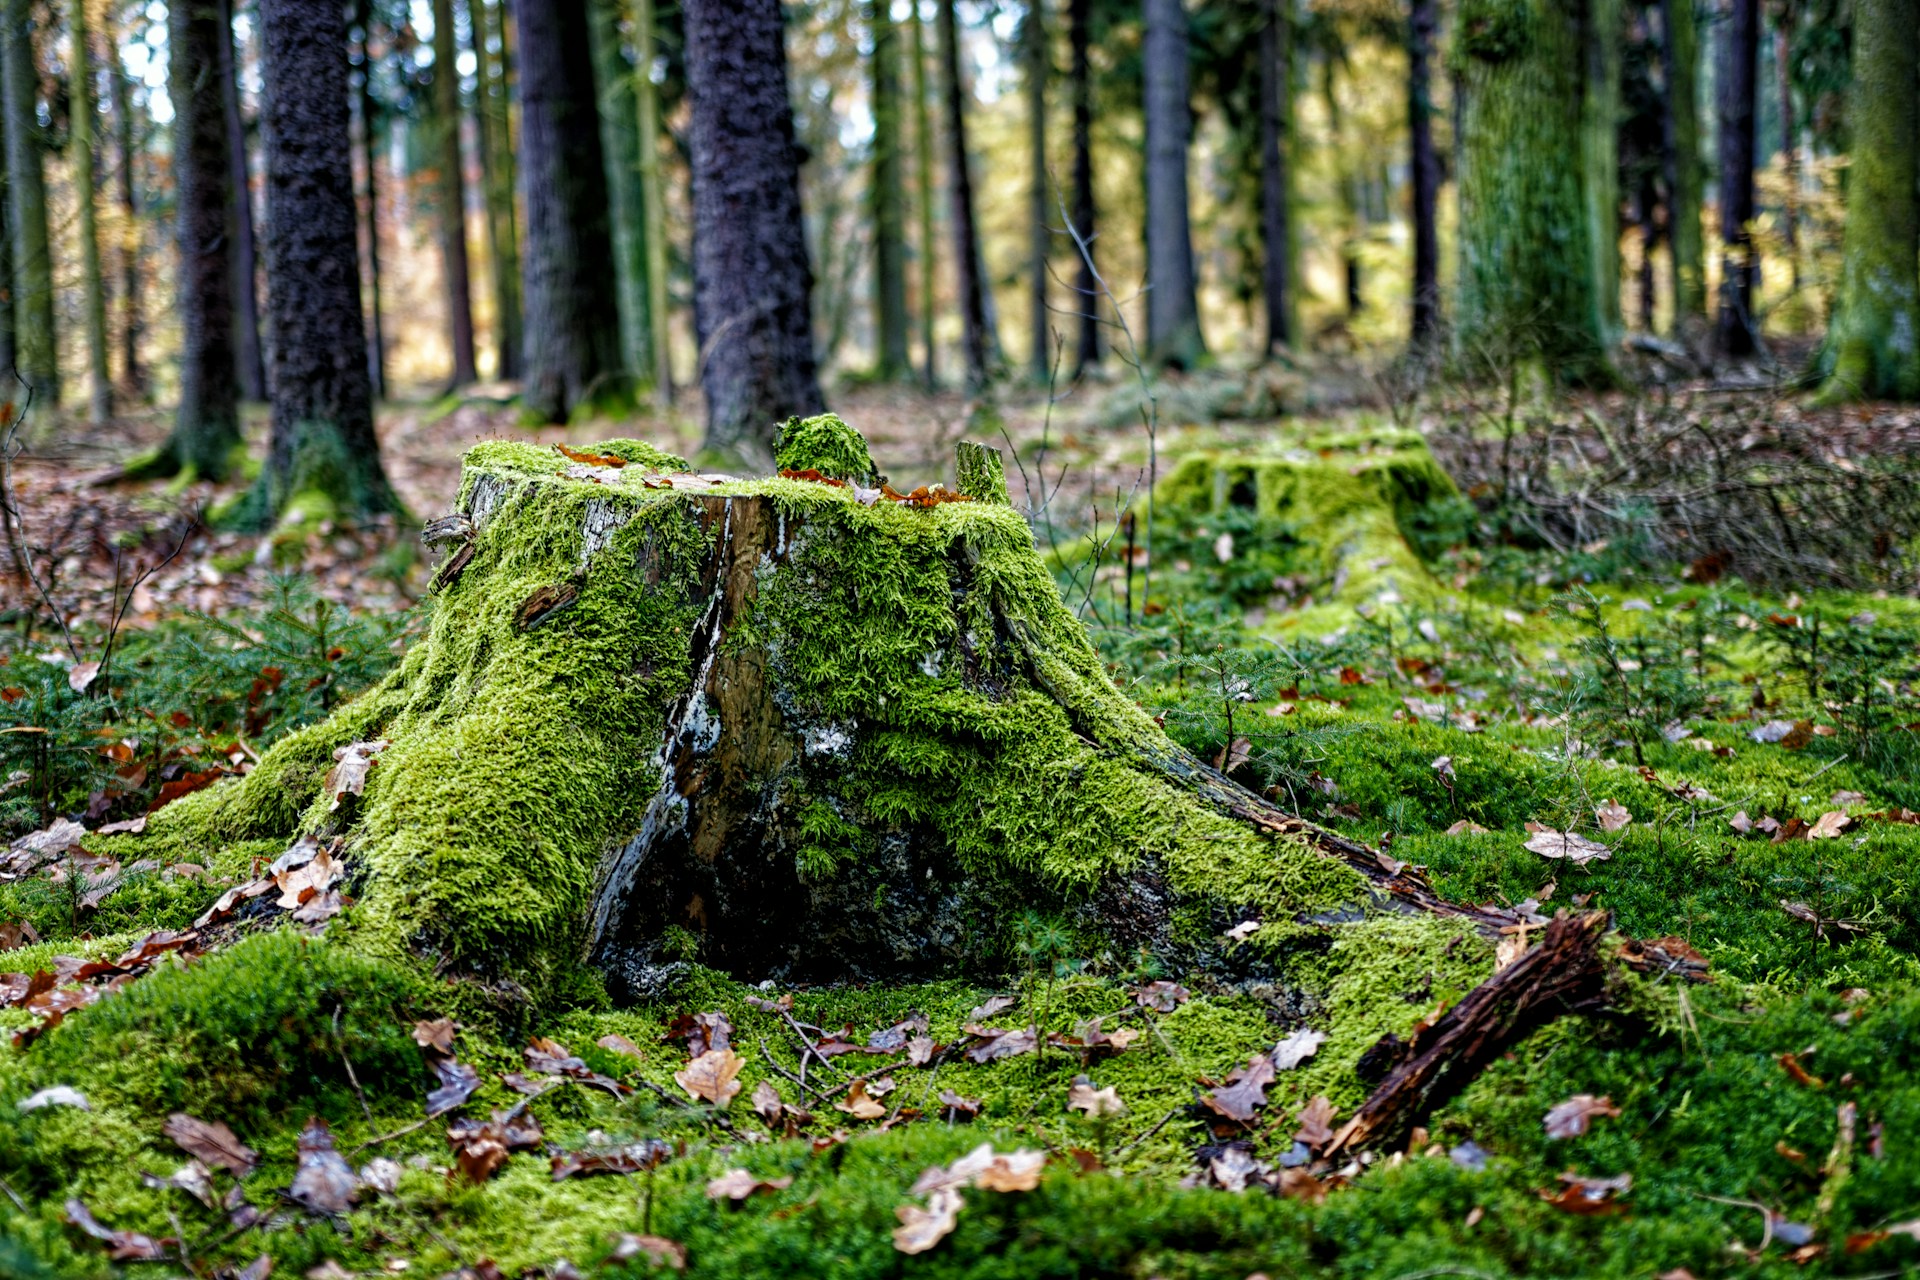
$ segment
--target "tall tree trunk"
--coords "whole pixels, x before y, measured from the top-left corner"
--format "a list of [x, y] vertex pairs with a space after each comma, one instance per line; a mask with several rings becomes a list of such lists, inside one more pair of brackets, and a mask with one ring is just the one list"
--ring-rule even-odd
[[667, 236], [660, 162], [660, 117], [658, 92], [651, 75], [655, 56], [655, 30], [653, 0], [634, 0], [634, 36], [638, 73], [635, 85], [639, 169], [646, 244], [646, 283], [650, 323], [649, 350], [656, 402], [664, 406], [672, 403], [673, 381], [668, 323], [669, 311]]
[[914, 126], [916, 153], [916, 200], [918, 224], [919, 299], [918, 304], [924, 383], [930, 392], [938, 384], [935, 336], [937, 244], [935, 238], [934, 177], [934, 142], [926, 74], [927, 55], [924, 28], [917, 0], [910, 7], [912, 73], [909, 80], [914, 100]]
[[1797, 302], [1802, 283], [1798, 209], [1800, 175], [1798, 149], [1798, 123], [1792, 88], [1792, 44], [1799, 13], [1795, 0], [1782, 0], [1775, 9], [1774, 64], [1782, 133], [1782, 151], [1785, 193], [1781, 215], [1782, 236], [1789, 265], [1791, 291]]
[[1624, 27], [1622, 0], [1582, 0], [1586, 70], [1582, 88], [1581, 152], [1584, 169], [1583, 182], [1591, 231], [1589, 246], [1593, 256], [1592, 272], [1603, 340], [1610, 344], [1618, 340], [1622, 324], [1620, 301], [1620, 234], [1619, 135], [1622, 110], [1621, 68]]
[[174, 114], [172, 147], [178, 243], [176, 310], [181, 328], [179, 367], [180, 395], [172, 435], [146, 470], [155, 474], [183, 473], [223, 479], [238, 461], [241, 448], [234, 340], [233, 244], [228, 230], [233, 192], [231, 158], [220, 72], [229, 38], [223, 0], [176, 0], [169, 6], [170, 92]]
[[39, 402], [53, 406], [59, 402], [59, 387], [54, 306], [43, 161], [44, 139], [37, 117], [38, 76], [33, 44], [32, 0], [4, 0], [4, 49], [0, 52], [5, 94], [4, 110], [9, 179], [9, 205], [13, 260], [12, 290], [15, 322], [16, 368]]
[[1438, 336], [1440, 323], [1439, 256], [1437, 222], [1438, 195], [1442, 174], [1432, 130], [1433, 108], [1430, 68], [1438, 22], [1438, 0], [1412, 0], [1408, 33], [1408, 113], [1410, 137], [1410, 194], [1414, 249], [1412, 287], [1411, 342], [1417, 348], [1429, 347]]
[[457, 67], [453, 0], [434, 0], [433, 124], [436, 155], [436, 210], [448, 309], [452, 364], [450, 381], [455, 388], [476, 381], [477, 373], [471, 298], [471, 274], [467, 242], [464, 159], [461, 144], [460, 76]]
[[1189, 222], [1188, 153], [1192, 119], [1189, 98], [1189, 39], [1184, 0], [1143, 0], [1143, 62], [1145, 82], [1146, 330], [1148, 357], [1155, 364], [1191, 369], [1203, 359], [1205, 350], [1197, 313], [1195, 273]]
[[258, 524], [398, 512], [401, 508], [380, 465], [360, 296], [349, 117], [347, 39], [344, 7], [310, 0], [259, 0], [258, 14], [264, 78], [265, 179], [270, 236], [267, 257], [270, 308], [272, 427], [267, 457], [247, 514]]
[[362, 71], [358, 81], [355, 99], [359, 121], [365, 184], [366, 217], [365, 224], [368, 288], [367, 360], [371, 393], [376, 402], [386, 396], [386, 349], [383, 321], [379, 232], [379, 105], [372, 91], [371, 0], [356, 0], [355, 22], [361, 33], [360, 50]]
[[[0, 298], [0, 404], [15, 405], [19, 397], [17, 336], [14, 307], [5, 298]], [[9, 202], [4, 193], [0, 190], [0, 288], [9, 287], [13, 281], [11, 219]], [[4, 122], [0, 120], [0, 183], [5, 183], [7, 176], [7, 159], [4, 141]], [[0, 96], [4, 95], [4, 86], [0, 83]]]
[[1096, 205], [1093, 187], [1091, 137], [1093, 110], [1093, 87], [1090, 60], [1092, 0], [1069, 0], [1070, 92], [1072, 107], [1072, 193], [1071, 214], [1076, 263], [1075, 290], [1076, 331], [1074, 377], [1099, 362], [1101, 355], [1099, 306], [1101, 294], [1094, 256]]
[[243, 398], [254, 401], [266, 401], [267, 393], [258, 299], [257, 243], [251, 193], [250, 167], [245, 128], [238, 90], [237, 61], [232, 34], [233, 0], [223, 0], [222, 19], [225, 38], [221, 46], [220, 85], [230, 158], [232, 203], [229, 214], [229, 229], [234, 241], [232, 287], [235, 299], [235, 352], [237, 376]]
[[142, 126], [135, 120], [127, 73], [122, 62], [111, 3], [103, 33], [110, 56], [110, 92], [117, 142], [116, 196], [122, 212], [117, 249], [120, 312], [120, 393], [125, 399], [143, 402], [148, 394], [139, 346], [144, 330], [140, 207], [136, 170], [141, 151]]
[[1675, 332], [1680, 332], [1706, 315], [1698, 97], [1698, 49], [1693, 0], [1660, 0], [1662, 17], [1662, 52], [1665, 92], [1663, 107], [1663, 163], [1667, 193], [1670, 285], [1674, 300]]
[[1034, 383], [1046, 382], [1049, 364], [1048, 341], [1051, 324], [1048, 299], [1049, 239], [1047, 168], [1046, 91], [1050, 65], [1044, 16], [1045, 0], [1029, 0], [1022, 28], [1023, 75], [1028, 117], [1029, 185], [1029, 255], [1028, 268], [1031, 322], [1029, 368]]
[[527, 221], [523, 274], [525, 313], [525, 406], [546, 421], [562, 422], [601, 392], [603, 379], [620, 368], [617, 302], [605, 275], [612, 253], [605, 174], [592, 90], [594, 81], [586, 0], [516, 0], [514, 12], [520, 58], [521, 117], [520, 174]]
[[1758, 255], [1749, 230], [1755, 212], [1754, 171], [1756, 140], [1756, 91], [1759, 25], [1758, 0], [1729, 0], [1728, 16], [1722, 28], [1718, 74], [1720, 102], [1718, 119], [1720, 228], [1723, 247], [1722, 275], [1716, 326], [1716, 348], [1721, 355], [1737, 358], [1750, 355], [1757, 349], [1757, 319], [1753, 312], [1755, 287], [1758, 280]]
[[1351, 321], [1357, 318], [1362, 306], [1361, 268], [1358, 251], [1362, 233], [1361, 178], [1355, 170], [1357, 159], [1352, 156], [1344, 135], [1344, 117], [1335, 86], [1336, 59], [1330, 54], [1322, 62], [1322, 87], [1333, 151], [1340, 158], [1337, 179], [1340, 253], [1342, 261], [1346, 318]]
[[1852, 134], [1842, 277], [1837, 306], [1821, 359], [1828, 373], [1822, 397], [1831, 401], [1859, 398], [1920, 399], [1920, 282], [1915, 267], [1920, 258], [1920, 205], [1916, 196], [1916, 143], [1920, 141], [1920, 63], [1917, 59], [1915, 32], [1920, 29], [1920, 4], [1913, 0], [1876, 0], [1856, 6], [1848, 119]]
[[958, 23], [953, 0], [937, 0], [937, 34], [943, 111], [944, 139], [948, 172], [956, 287], [962, 318], [966, 384], [969, 392], [979, 392], [988, 382], [992, 358], [999, 345], [992, 334], [974, 202], [966, 129], [965, 90], [960, 68]]
[[800, 204], [799, 161], [789, 95], [780, 0], [688, 0], [684, 8], [694, 220], [694, 284], [707, 418], [704, 447], [715, 454], [760, 463], [771, 461], [776, 428], [788, 417], [818, 412], [823, 406], [812, 343], [811, 276]]
[[70, 21], [70, 80], [72, 101], [69, 146], [69, 159], [79, 216], [89, 367], [89, 419], [98, 426], [112, 417], [112, 385], [108, 368], [109, 339], [107, 334], [105, 290], [96, 220], [95, 187], [93, 65], [87, 16], [88, 0], [74, 0]]
[[1584, 51], [1578, 13], [1554, 0], [1462, 0], [1458, 18], [1459, 41], [1461, 257], [1457, 335], [1462, 356], [1502, 368], [1514, 362], [1543, 364], [1563, 381], [1588, 382], [1609, 377], [1590, 243], [1592, 230], [1584, 191], [1582, 153]]
[[650, 342], [651, 320], [648, 309], [646, 232], [639, 166], [638, 110], [634, 95], [635, 71], [626, 59], [620, 27], [622, 0], [591, 0], [589, 9], [601, 145], [609, 199], [608, 207], [621, 346], [621, 367], [636, 381], [651, 378]]
[[[478, 111], [486, 193], [489, 263], [494, 306], [495, 377], [510, 380], [521, 376], [524, 338], [521, 305], [521, 269], [516, 191], [516, 168], [511, 109], [510, 62], [506, 12], [507, 0], [468, 0], [481, 79]], [[641, 6], [650, 11], [650, 0], [638, 0]]]
[[1640, 256], [1637, 273], [1638, 327], [1643, 334], [1654, 332], [1656, 295], [1654, 255], [1659, 239], [1657, 215], [1658, 198], [1653, 172], [1643, 167], [1638, 175], [1635, 196], [1635, 212], [1639, 232]]
[[870, 0], [867, 11], [873, 46], [870, 63], [871, 92], [874, 127], [869, 203], [874, 232], [873, 283], [878, 377], [891, 382], [911, 372], [909, 321], [906, 300], [906, 259], [898, 32], [890, 11], [890, 0]]

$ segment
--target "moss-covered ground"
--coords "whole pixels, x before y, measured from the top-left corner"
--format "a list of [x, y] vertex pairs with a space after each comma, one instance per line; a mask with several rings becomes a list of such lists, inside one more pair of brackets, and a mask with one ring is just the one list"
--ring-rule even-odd
[[[491, 1261], [507, 1276], [568, 1263], [587, 1275], [652, 1274], [646, 1256], [620, 1257], [622, 1236], [650, 1234], [679, 1244], [694, 1275], [1409, 1276], [1903, 1275], [1919, 1268], [1920, 1181], [1920, 826], [1900, 818], [1920, 802], [1915, 601], [1812, 589], [1768, 596], [1593, 549], [1560, 559], [1476, 538], [1447, 482], [1412, 440], [1385, 431], [1298, 437], [1256, 457], [1197, 455], [1173, 466], [1158, 498], [1153, 592], [1126, 618], [1124, 567], [1062, 562], [1062, 575], [1099, 583], [1079, 610], [1110, 675], [1173, 738], [1298, 812], [1426, 867], [1438, 891], [1457, 900], [1604, 907], [1634, 937], [1678, 936], [1708, 959], [1710, 984], [1620, 979], [1609, 1012], [1565, 1016], [1521, 1041], [1426, 1121], [1423, 1142], [1354, 1170], [1322, 1200], [1181, 1183], [1232, 1140], [1272, 1163], [1293, 1148], [1297, 1110], [1320, 1094], [1345, 1118], [1367, 1094], [1357, 1060], [1386, 1032], [1405, 1036], [1494, 970], [1493, 944], [1461, 926], [1390, 914], [1306, 926], [1270, 915], [1249, 939], [1216, 936], [1190, 971], [1100, 949], [1027, 903], [1009, 903], [1004, 968], [936, 982], [763, 989], [689, 962], [657, 1001], [615, 1009], [588, 975], [548, 983], [530, 1001], [450, 983], [406, 947], [371, 945], [360, 912], [415, 912], [448, 955], [459, 943], [461, 809], [449, 794], [433, 822], [386, 847], [429, 881], [403, 902], [369, 897], [322, 931], [230, 935], [193, 963], [169, 961], [0, 1061], [0, 1275], [215, 1275], [269, 1254], [276, 1274], [438, 1274]], [[299, 827], [316, 783], [275, 767], [294, 759], [310, 774], [368, 725], [466, 712], [492, 696], [507, 732], [518, 686], [467, 687], [455, 662], [424, 697], [411, 657], [336, 720], [301, 730], [327, 708], [288, 708], [284, 747], [244, 780], [179, 801], [196, 834], [87, 912], [47, 876], [0, 883], [0, 922], [29, 921], [44, 940], [0, 955], [0, 970], [32, 972], [59, 955], [112, 956], [153, 928], [181, 928]], [[481, 1077], [461, 1117], [514, 1107], [531, 1037], [547, 1036], [632, 1093], [567, 1082], [528, 1103], [548, 1150], [520, 1150], [480, 1185], [460, 1173], [441, 1119], [423, 1124], [430, 1062], [410, 1034], [416, 1020], [452, 1015], [462, 1023], [455, 1054]], [[967, 1190], [954, 1232], [924, 1254], [899, 1253], [891, 1236], [916, 1177], [984, 1142], [1050, 1153], [1034, 1191]], [[262, 1218], [248, 1229], [165, 1180], [187, 1157], [161, 1131], [175, 1111], [226, 1123], [261, 1156], [241, 1192]], [[355, 1167], [391, 1159], [349, 1213], [329, 1219], [288, 1200], [301, 1128], [317, 1114]], [[1195, 1104], [1229, 1073], [1303, 1027], [1327, 1036], [1242, 1126]], [[681, 1014], [724, 1012], [742, 1086], [725, 1111], [689, 1099]], [[968, 1024], [1077, 1034], [1094, 1017], [1139, 1033], [1122, 1052], [1088, 1061], [1066, 1046], [973, 1063]], [[753, 1112], [755, 1089], [840, 1091], [862, 1072], [893, 1081], [870, 1120], [814, 1098], [812, 1122], [790, 1139]], [[903, 1052], [803, 1061], [797, 1024], [866, 1039], [919, 1017], [941, 1053], [915, 1067]], [[671, 1153], [653, 1172], [553, 1180], [548, 1152], [615, 1151], [653, 1138]], [[367, 812], [432, 795], [467, 745], [455, 738], [369, 791]], [[120, 1263], [63, 1217], [72, 1197], [111, 1230], [179, 1238], [158, 1262]], [[1529, 823], [1598, 840], [1610, 856], [1576, 867], [1527, 850]], [[466, 663], [496, 621], [452, 593], [425, 627], [460, 627]], [[1547, 1111], [1581, 1093], [1617, 1107], [1577, 1137], [1549, 1137]], [[1597, 1214], [1562, 1208], [1563, 1174], [1632, 1180]], [[500, 910], [529, 928], [567, 912], [529, 879]], [[1097, 1122], [1066, 1106], [1081, 1073], [1127, 1108]], [[519, 548], [527, 588], [549, 581], [577, 547]], [[706, 1191], [729, 1168], [787, 1184], [735, 1202]], [[1764, 827], [1838, 813], [1832, 838], [1773, 840]], [[532, 790], [619, 791], [617, 779], [530, 779]], [[155, 839], [89, 838], [88, 850], [138, 859]], [[57, 1084], [77, 1088], [89, 1107], [17, 1105]], [[1135, 996], [1156, 979], [1191, 993], [1161, 1013]], [[901, 624], [897, 662], [918, 661], [921, 638]], [[532, 631], [526, 660], [560, 662]], [[0, 1009], [0, 1031], [28, 1026], [26, 1012]]]

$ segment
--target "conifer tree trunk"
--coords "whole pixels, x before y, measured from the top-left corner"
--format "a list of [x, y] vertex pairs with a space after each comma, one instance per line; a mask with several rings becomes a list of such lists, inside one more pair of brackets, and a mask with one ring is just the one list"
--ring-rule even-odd
[[[15, 308], [7, 298], [0, 298], [0, 404], [15, 405], [19, 398], [16, 320]], [[4, 121], [0, 121], [0, 289], [9, 289], [13, 283], [11, 219], [9, 201], [4, 193], [10, 188], [4, 132]], [[4, 70], [0, 67], [0, 109], [4, 109]], [[4, 47], [0, 44], [0, 58], [4, 58]], [[4, 35], [0, 33], [0, 42], [4, 42]]]
[[593, 94], [594, 79], [586, 0], [517, 0], [514, 12], [518, 39], [521, 113], [520, 175], [527, 220], [523, 265], [526, 407], [546, 421], [561, 422], [602, 390], [602, 379], [620, 368], [617, 302], [606, 276], [612, 253], [605, 174]]
[[1188, 153], [1192, 122], [1189, 98], [1189, 36], [1184, 0], [1143, 0], [1144, 33], [1143, 37], [1147, 278], [1146, 335], [1149, 359], [1156, 364], [1192, 369], [1206, 354], [1197, 315], [1195, 274], [1189, 222]]
[[800, 205], [799, 166], [788, 87], [783, 18], [778, 0], [689, 0], [684, 8], [693, 188], [695, 306], [708, 410], [704, 447], [715, 454], [757, 461], [771, 459], [775, 430], [789, 416], [813, 414], [823, 408], [812, 341], [811, 278]]
[[963, 325], [963, 346], [967, 388], [974, 393], [985, 387], [990, 375], [990, 362], [998, 344], [992, 335], [975, 213], [966, 128], [965, 91], [960, 68], [958, 26], [953, 0], [939, 0], [937, 11], [937, 35], [942, 96], [944, 100], [943, 129], [948, 172], [956, 287]]
[[1662, 53], [1665, 88], [1663, 119], [1663, 162], [1667, 192], [1670, 287], [1674, 298], [1676, 332], [1684, 331], [1691, 322], [1703, 318], [1706, 313], [1698, 104], [1698, 50], [1693, 0], [1660, 0], [1662, 17]]
[[460, 79], [457, 67], [453, 0], [434, 0], [433, 127], [436, 155], [436, 211], [449, 318], [449, 335], [452, 359], [451, 384], [456, 387], [472, 383], [477, 377], [471, 298], [471, 274], [466, 234], [464, 161], [460, 139]]
[[264, 124], [271, 349], [272, 430], [266, 461], [247, 513], [256, 524], [361, 516], [401, 510], [380, 464], [361, 308], [349, 120], [347, 38], [343, 6], [300, 0], [260, 0], [258, 12], [265, 86]]
[[228, 232], [232, 195], [231, 156], [221, 81], [222, 49], [228, 39], [223, 0], [174, 0], [169, 9], [169, 83], [174, 115], [172, 144], [179, 261], [175, 305], [181, 328], [180, 397], [172, 433], [160, 453], [135, 474], [190, 474], [222, 480], [235, 465], [241, 444], [234, 339], [233, 246]]
[[1045, 383], [1049, 367], [1048, 338], [1051, 325], [1048, 301], [1049, 226], [1047, 185], [1046, 92], [1050, 61], [1044, 17], [1044, 0], [1029, 0], [1022, 30], [1022, 62], [1028, 119], [1029, 181], [1029, 256], [1028, 267], [1031, 321], [1029, 371], [1034, 383]]
[[1410, 137], [1410, 194], [1414, 248], [1410, 336], [1413, 347], [1426, 348], [1438, 337], [1440, 323], [1439, 266], [1437, 207], [1442, 170], [1432, 134], [1433, 110], [1431, 64], [1439, 18], [1437, 0], [1413, 0], [1408, 29], [1408, 113]]
[[635, 100], [635, 71], [626, 59], [620, 27], [621, 0], [590, 0], [590, 18], [600, 134], [609, 200], [608, 208], [621, 343], [621, 367], [634, 378], [643, 381], [651, 376], [650, 343], [651, 320], [648, 307], [646, 228], [641, 187], [637, 104]]
[[110, 56], [110, 90], [117, 142], [116, 194], [122, 221], [117, 249], [120, 313], [120, 392], [125, 399], [144, 402], [147, 395], [146, 381], [139, 345], [144, 331], [140, 205], [136, 174], [143, 130], [134, 117], [128, 76], [122, 63], [112, 8], [109, 4], [103, 33]]
[[926, 73], [927, 56], [924, 27], [917, 0], [910, 7], [912, 73], [910, 83], [914, 101], [918, 235], [919, 288], [918, 311], [923, 359], [923, 382], [930, 392], [937, 385], [937, 366], [934, 334], [937, 250], [934, 228], [935, 216], [933, 189], [934, 143]]
[[70, 77], [72, 103], [69, 142], [70, 165], [75, 191], [81, 244], [89, 375], [89, 420], [96, 425], [103, 424], [113, 416], [112, 385], [109, 373], [105, 288], [96, 222], [95, 191], [93, 64], [87, 13], [88, 0], [74, 0], [70, 21], [71, 70]]
[[870, 0], [867, 12], [873, 47], [869, 65], [874, 128], [869, 200], [874, 236], [873, 276], [877, 366], [875, 375], [890, 382], [910, 373], [909, 322], [906, 300], [906, 261], [898, 31], [891, 15], [890, 0]]
[[507, 0], [468, 0], [481, 79], [477, 113], [479, 123], [486, 195], [489, 262], [494, 306], [495, 377], [516, 380], [521, 374], [524, 339], [521, 309], [521, 272], [514, 149], [506, 10]]
[[1093, 90], [1090, 58], [1092, 0], [1069, 0], [1070, 92], [1072, 107], [1072, 215], [1076, 260], [1075, 291], [1076, 330], [1074, 376], [1100, 361], [1101, 353], [1099, 318], [1100, 292], [1094, 257], [1096, 210], [1092, 172], [1091, 135], [1093, 107]]
[[1752, 354], [1757, 348], [1757, 319], [1753, 313], [1755, 287], [1758, 281], [1758, 257], [1749, 228], [1755, 213], [1754, 174], [1756, 139], [1756, 92], [1759, 26], [1758, 0], [1730, 0], [1727, 19], [1722, 25], [1718, 72], [1719, 90], [1718, 144], [1719, 152], [1719, 209], [1723, 257], [1715, 345], [1721, 355], [1737, 358]]
[[1624, 17], [1620, 0], [1583, 0], [1581, 8], [1585, 27], [1586, 73], [1583, 83], [1583, 106], [1581, 148], [1585, 172], [1583, 176], [1591, 233], [1589, 244], [1593, 257], [1592, 269], [1602, 337], [1609, 345], [1618, 340], [1622, 325], [1620, 304], [1619, 217], [1620, 198], [1618, 141], [1622, 109], [1621, 66]]
[[1281, 0], [1262, 0], [1257, 84], [1261, 155], [1260, 171], [1261, 239], [1263, 252], [1262, 293], [1267, 326], [1264, 350], [1268, 356], [1291, 346], [1293, 340], [1291, 186], [1289, 167], [1292, 78], [1291, 20]]
[[356, 99], [365, 182], [368, 297], [367, 361], [371, 394], [376, 402], [386, 397], [385, 341], [382, 306], [379, 201], [379, 104], [372, 91], [371, 0], [356, 0], [356, 24], [360, 31], [361, 73], [357, 82]]
[[1496, 366], [1539, 362], [1562, 381], [1583, 382], [1607, 378], [1581, 153], [1584, 54], [1578, 13], [1554, 0], [1463, 0], [1458, 17], [1459, 37], [1461, 258], [1457, 339], [1463, 357]]
[[634, 0], [634, 35], [638, 72], [635, 87], [638, 139], [638, 158], [646, 247], [646, 284], [650, 322], [649, 349], [656, 401], [662, 405], [672, 404], [673, 380], [668, 322], [669, 314], [667, 234], [660, 164], [660, 117], [658, 91], [651, 74], [655, 58], [655, 29], [653, 0]]
[[1915, 33], [1920, 30], [1920, 4], [1914, 0], [1875, 0], [1856, 6], [1848, 119], [1852, 134], [1841, 288], [1821, 361], [1828, 369], [1822, 397], [1830, 402], [1857, 398], [1920, 399], [1920, 280], [1920, 200], [1916, 196], [1916, 143], [1920, 143], [1920, 58]]
[[1774, 62], [1782, 135], [1783, 174], [1785, 195], [1781, 212], [1781, 231], [1790, 270], [1790, 292], [1797, 300], [1802, 284], [1802, 268], [1799, 233], [1800, 171], [1798, 145], [1798, 121], [1792, 86], [1792, 42], [1800, 11], [1794, 0], [1782, 0], [1775, 8]]
[[4, 77], [4, 109], [9, 178], [9, 205], [13, 261], [12, 285], [17, 373], [28, 382], [37, 401], [50, 407], [59, 401], [58, 367], [43, 158], [44, 140], [37, 116], [38, 79], [31, 0], [4, 0], [4, 32], [0, 34], [0, 72]]
[[221, 46], [220, 82], [231, 169], [230, 231], [234, 239], [232, 288], [235, 296], [235, 354], [240, 391], [246, 400], [263, 401], [267, 399], [266, 378], [258, 299], [257, 239], [252, 205], [250, 168], [245, 127], [238, 91], [237, 59], [232, 36], [233, 0], [223, 0], [222, 20], [226, 37]]

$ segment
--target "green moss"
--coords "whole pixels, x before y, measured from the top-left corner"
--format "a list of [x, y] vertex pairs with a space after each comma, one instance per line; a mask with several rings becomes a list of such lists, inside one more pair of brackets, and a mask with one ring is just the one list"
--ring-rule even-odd
[[863, 437], [837, 415], [829, 413], [802, 419], [789, 419], [781, 428], [776, 447], [776, 464], [780, 470], [814, 470], [829, 477], [871, 484], [878, 474]]

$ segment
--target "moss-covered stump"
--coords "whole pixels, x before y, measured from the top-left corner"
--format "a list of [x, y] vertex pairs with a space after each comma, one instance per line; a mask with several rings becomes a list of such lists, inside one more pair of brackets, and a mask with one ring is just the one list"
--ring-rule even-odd
[[[1316, 913], [1365, 901], [1371, 888], [1441, 911], [1451, 910], [1395, 864], [1274, 809], [1185, 753], [1113, 685], [1040, 560], [1025, 521], [994, 492], [987, 450], [968, 454], [983, 500], [895, 499], [782, 451], [792, 475], [747, 480], [690, 474], [683, 462], [636, 441], [565, 454], [516, 443], [483, 443], [467, 456], [457, 515], [428, 531], [452, 544], [437, 579], [427, 634], [388, 679], [330, 720], [279, 743], [254, 772], [161, 810], [148, 837], [200, 843], [313, 834], [342, 837], [354, 904], [342, 926], [357, 947], [429, 957], [441, 971], [550, 990], [590, 958], [620, 995], [644, 995], [674, 962], [695, 959], [749, 978], [924, 976], [1004, 960], [1008, 918], [1031, 908], [1057, 913], [1082, 932], [1087, 954], [1192, 951], [1242, 919], [1264, 922], [1252, 946], [1278, 946]], [[325, 782], [337, 754], [355, 742], [375, 758], [361, 795]], [[845, 471], [851, 444], [827, 432], [833, 470]]]

